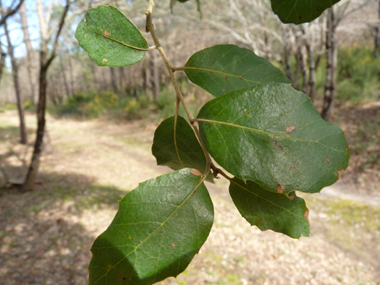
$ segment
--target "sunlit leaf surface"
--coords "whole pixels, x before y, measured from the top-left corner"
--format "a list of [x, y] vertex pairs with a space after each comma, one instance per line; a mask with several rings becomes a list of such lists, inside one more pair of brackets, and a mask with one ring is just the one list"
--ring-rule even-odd
[[100, 66], [109, 66], [118, 67], [132, 65], [140, 61], [144, 56], [146, 52], [142, 49], [148, 49], [148, 43], [136, 26], [119, 10], [113, 6], [98, 5], [98, 7], [90, 9], [88, 11], [78, 26], [75, 35], [81, 47], [87, 51], [92, 59]]
[[176, 276], [185, 269], [208, 237], [213, 221], [213, 205], [207, 190], [201, 180], [199, 176], [193, 175], [190, 169], [184, 169], [152, 179], [140, 184], [136, 189], [129, 193], [120, 201], [119, 209], [109, 228], [96, 239], [91, 249], [93, 257], [89, 266], [90, 276], [90, 284], [124, 284], [143, 285], [152, 284], [171, 276]]
[[224, 168], [238, 178], [245, 180], [252, 180], [264, 188], [276, 192], [287, 193], [297, 190], [310, 193], [318, 192], [324, 187], [332, 184], [337, 181], [340, 173], [348, 167], [349, 153], [348, 145], [343, 132], [338, 126], [327, 122], [322, 119], [308, 97], [301, 92], [294, 90], [289, 84], [266, 84], [233, 92], [217, 98], [209, 102], [203, 107], [198, 115], [201, 135], [206, 147], [214, 159]]

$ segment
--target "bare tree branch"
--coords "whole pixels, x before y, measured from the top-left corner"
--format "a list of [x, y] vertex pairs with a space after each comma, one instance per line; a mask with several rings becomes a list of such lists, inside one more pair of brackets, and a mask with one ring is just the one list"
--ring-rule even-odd
[[0, 20], [0, 26], [2, 26], [5, 22], [7, 18], [15, 14], [19, 9], [24, 1], [25, 0], [20, 0], [18, 5], [13, 9], [11, 9], [11, 7], [8, 8], [6, 12], [4, 12], [0, 11], [1, 13], [2, 18]]

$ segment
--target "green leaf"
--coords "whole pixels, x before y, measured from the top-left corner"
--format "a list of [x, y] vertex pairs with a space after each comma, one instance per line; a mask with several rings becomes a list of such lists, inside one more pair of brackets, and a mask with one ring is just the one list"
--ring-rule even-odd
[[306, 1], [294, 0], [271, 0], [272, 8], [275, 14], [277, 14], [283, 23], [289, 23], [300, 24], [310, 22], [315, 19], [319, 17], [323, 12], [325, 10], [331, 7], [335, 4], [341, 0], [310, 0]]
[[213, 205], [207, 190], [199, 176], [194, 176], [189, 169], [184, 169], [152, 179], [140, 184], [136, 189], [129, 193], [120, 201], [119, 210], [109, 228], [96, 239], [91, 249], [93, 256], [89, 266], [90, 278], [90, 284], [130, 284], [139, 285], [152, 284], [171, 276], [176, 276], [185, 269], [206, 240], [212, 227], [213, 219]]
[[245, 180], [252, 180], [269, 191], [289, 193], [296, 190], [312, 193], [318, 192], [323, 188], [336, 182], [340, 173], [348, 167], [349, 154], [348, 145], [343, 132], [339, 127], [323, 120], [314, 107], [308, 96], [295, 90], [289, 84], [266, 84], [233, 92], [208, 102], [200, 111], [198, 118], [200, 133], [208, 151], [219, 164], [236, 177]]
[[80, 46], [88, 52], [90, 57], [100, 66], [109, 66], [118, 67], [132, 65], [140, 61], [144, 56], [148, 47], [148, 43], [136, 26], [119, 10], [113, 6], [98, 5], [98, 7], [89, 9], [77, 28], [75, 36], [79, 42]]
[[309, 229], [308, 215], [309, 211], [306, 207], [304, 199], [297, 197], [294, 192], [288, 197], [284, 195], [268, 191], [264, 189], [257, 184], [248, 180], [246, 184], [241, 180], [234, 178], [230, 185], [229, 191], [234, 203], [243, 217], [252, 225], [256, 225], [260, 230], [264, 231], [268, 229], [285, 234], [293, 238], [299, 238], [302, 236], [309, 236], [310, 228]]
[[[176, 127], [174, 117], [170, 117], [164, 120], [157, 128], [154, 135], [154, 140], [152, 148], [152, 154], [156, 157], [158, 165], [164, 165], [176, 170], [184, 168], [194, 168], [203, 173], [206, 171], [207, 162], [201, 146], [195, 135], [193, 130], [184, 118], [180, 116], [178, 116]], [[213, 183], [213, 177], [210, 172], [206, 179]]]
[[279, 69], [273, 66], [270, 62], [263, 58], [257, 56], [250, 50], [233, 45], [217, 45], [212, 47], [202, 50], [194, 54], [187, 62], [184, 69], [189, 79], [195, 84], [201, 87], [216, 97], [241, 89], [266, 83], [291, 83]]

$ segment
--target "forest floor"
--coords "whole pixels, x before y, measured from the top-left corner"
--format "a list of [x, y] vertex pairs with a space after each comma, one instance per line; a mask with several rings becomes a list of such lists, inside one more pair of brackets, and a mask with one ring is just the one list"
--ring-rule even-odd
[[[0, 285], [27, 284], [87, 284], [88, 273], [86, 269], [91, 258], [90, 248], [95, 238], [107, 228], [116, 213], [119, 200], [140, 182], [171, 171], [167, 168], [157, 166], [150, 151], [154, 130], [158, 123], [138, 121], [118, 124], [100, 120], [85, 121], [63, 118], [59, 119], [49, 116], [47, 123], [52, 147], [43, 154], [35, 192], [19, 193], [9, 187], [0, 191]], [[215, 219], [213, 229], [203, 248], [183, 274], [176, 279], [170, 278], [159, 284], [165, 285], [174, 284], [374, 284], [380, 284], [380, 191], [378, 182], [380, 178], [378, 166], [371, 162], [371, 152], [366, 155], [370, 162], [361, 168], [363, 158], [358, 149], [368, 141], [357, 139], [358, 129], [349, 122], [357, 118], [339, 119], [343, 117], [334, 118], [347, 132], [347, 139], [355, 145], [352, 157], [353, 164], [338, 183], [325, 189], [320, 195], [303, 195], [310, 210], [311, 237], [295, 240], [271, 231], [262, 232], [248, 224], [240, 215], [228, 195], [227, 182], [221, 179], [215, 184], [208, 184], [215, 209]], [[10, 181], [23, 181], [33, 144], [26, 146], [18, 144], [18, 118], [15, 111], [0, 112], [0, 161]], [[29, 141], [33, 141], [35, 121], [33, 115], [27, 114]], [[380, 122], [376, 123], [376, 114], [364, 109], [361, 116], [375, 116], [368, 118], [370, 127], [374, 123], [380, 130]], [[342, 113], [349, 116], [351, 110]], [[367, 129], [362, 129], [366, 136]]]

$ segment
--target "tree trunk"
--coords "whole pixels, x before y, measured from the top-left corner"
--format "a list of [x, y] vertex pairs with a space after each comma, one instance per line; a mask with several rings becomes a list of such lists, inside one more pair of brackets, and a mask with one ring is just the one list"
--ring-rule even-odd
[[333, 113], [333, 101], [335, 96], [336, 90], [336, 78], [337, 56], [337, 50], [335, 38], [335, 33], [334, 12], [332, 7], [328, 11], [327, 17], [326, 40], [326, 52], [327, 60], [326, 77], [324, 97], [323, 108], [321, 116], [326, 119]]
[[20, 7], [19, 13], [20, 15], [23, 33], [24, 35], [24, 41], [27, 51], [28, 56], [27, 59], [28, 59], [27, 64], [28, 75], [31, 88], [30, 90], [31, 94], [32, 101], [34, 102], [35, 106], [37, 106], [38, 100], [38, 88], [35, 75], [36, 76], [37, 72], [36, 63], [37, 62], [35, 54], [31, 44], [30, 35], [29, 36], [27, 17], [25, 3], [23, 3]]
[[64, 67], [62, 59], [62, 57], [60, 57], [60, 64], [62, 77], [66, 92], [66, 96], [70, 96], [69, 86], [68, 85], [66, 76]]
[[73, 72], [73, 68], [71, 60], [72, 60], [70, 55], [68, 51], [67, 55], [68, 57], [69, 69], [70, 83], [71, 91], [70, 95], [73, 96], [75, 94], [74, 79]]
[[7, 26], [7, 22], [4, 22], [4, 29], [8, 44], [8, 53], [11, 59], [12, 71], [14, 84], [16, 95], [17, 105], [20, 122], [20, 141], [23, 145], [27, 143], [27, 136], [25, 122], [23, 101], [21, 95], [18, 77], [18, 66], [16, 60], [14, 56], [13, 48], [9, 34], [8, 28]]
[[374, 56], [377, 57], [380, 47], [380, 0], [376, 0], [378, 1], [378, 22], [375, 29], [375, 33], [374, 46], [375, 44], [374, 52]]
[[40, 58], [39, 87], [39, 95], [37, 109], [37, 127], [36, 138], [32, 157], [25, 180], [22, 187], [22, 191], [32, 191], [34, 187], [36, 177], [39, 169], [40, 157], [42, 152], [46, 121], [45, 119], [46, 101], [47, 79], [47, 72], [49, 67], [56, 55], [56, 52], [59, 36], [62, 30], [67, 13], [69, 9], [70, 2], [67, 0], [65, 8], [60, 20], [58, 31], [57, 31], [51, 54], [48, 58], [47, 54], [49, 38], [48, 31], [49, 21], [45, 19], [49, 19], [50, 15], [48, 15], [44, 19], [43, 12], [43, 7], [41, 1], [37, 0], [36, 2], [37, 10], [39, 15], [41, 39]]
[[116, 82], [115, 73], [113, 67], [109, 67], [110, 71], [111, 83], [114, 94], [117, 94], [117, 86]]
[[297, 82], [295, 88], [299, 90], [301, 90], [301, 88], [299, 84], [299, 76], [301, 73], [302, 79], [302, 89], [305, 94], [307, 91], [307, 70], [305, 62], [305, 58], [303, 52], [302, 45], [303, 47], [303, 40], [302, 36], [301, 31], [295, 28], [293, 30], [295, 37], [297, 50], [296, 53], [296, 62], [297, 66], [296, 73], [296, 80]]
[[1, 81], [4, 68], [5, 64], [5, 60], [6, 54], [3, 50], [0, 44], [0, 84], [1, 86]]
[[23, 191], [32, 191], [34, 187], [34, 183], [38, 172], [39, 166], [40, 157], [42, 152], [43, 144], [43, 139], [45, 131], [45, 126], [46, 122], [45, 117], [46, 102], [47, 76], [47, 70], [48, 66], [46, 64], [46, 50], [41, 50], [40, 68], [39, 83], [39, 98], [37, 108], [37, 130], [36, 137], [33, 154], [31, 161], [25, 181], [23, 185]]
[[313, 48], [311, 43], [307, 40], [305, 31], [302, 27], [302, 31], [304, 38], [304, 43], [306, 50], [309, 63], [309, 78], [306, 90], [305, 91], [308, 95], [313, 103], [314, 103], [316, 91], [315, 86], [315, 77], [316, 69], [313, 52]]
[[151, 70], [152, 74], [151, 78], [152, 80], [151, 82], [153, 94], [153, 102], [156, 103], [159, 96], [160, 90], [160, 86], [158, 68], [157, 63], [156, 56], [152, 56], [151, 63]]

